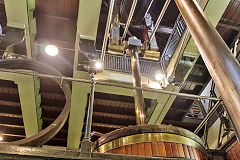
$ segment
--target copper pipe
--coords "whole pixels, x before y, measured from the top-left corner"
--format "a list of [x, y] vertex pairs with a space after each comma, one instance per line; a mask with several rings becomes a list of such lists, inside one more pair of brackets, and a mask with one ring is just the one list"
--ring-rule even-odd
[[[137, 125], [141, 125], [145, 123], [146, 118], [145, 111], [145, 104], [143, 96], [143, 91], [141, 90], [134, 89], [134, 97], [135, 107], [136, 119], [136, 123]], [[131, 50], [131, 64], [132, 68], [133, 82], [133, 86], [136, 87], [142, 87], [142, 84], [140, 70], [139, 60], [138, 53], [137, 51]]]
[[226, 107], [226, 109], [230, 116], [236, 129], [238, 135], [240, 132], [240, 122], [239, 118], [240, 112], [240, 68], [239, 64], [217, 31], [208, 19], [200, 7], [195, 0], [175, 0], [176, 3], [186, 23], [195, 42], [206, 65], [213, 79], [220, 94]]

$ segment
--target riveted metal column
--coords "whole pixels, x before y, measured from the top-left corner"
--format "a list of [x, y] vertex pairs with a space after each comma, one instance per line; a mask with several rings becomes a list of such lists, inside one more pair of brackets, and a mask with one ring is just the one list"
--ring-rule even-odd
[[240, 111], [240, 68], [239, 64], [232, 54], [228, 47], [224, 41], [213, 26], [205, 15], [202, 10], [194, 0], [175, 0], [176, 3], [190, 31], [195, 42], [206, 65], [212, 77], [223, 100], [226, 106], [226, 110], [227, 110], [236, 128], [238, 133], [240, 133], [240, 123], [239, 119]]
[[[37, 77], [31, 76], [16, 75], [14, 79], [13, 79], [18, 86], [20, 102], [21, 102], [21, 106], [26, 136], [27, 137], [33, 136], [42, 130], [42, 109], [40, 105], [41, 103], [41, 94], [39, 93], [40, 89], [40, 81]], [[37, 32], [36, 25], [36, 20], [33, 14], [35, 7], [35, 0], [8, 0], [3, 3], [5, 3], [5, 7], [8, 24], [6, 25], [10, 28], [23, 29], [24, 31], [24, 38], [26, 46], [26, 52], [27, 58], [31, 59], [32, 58], [36, 58], [37, 54], [37, 49], [34, 45], [35, 40], [35, 36]]]
[[[82, 72], [77, 70], [79, 63], [79, 50], [82, 49], [79, 44], [81, 39], [90, 40], [95, 41], [96, 39], [100, 13], [101, 8], [102, 0], [80, 0], [79, 3], [76, 38], [75, 47], [75, 53], [73, 73], [73, 78], [81, 78], [90, 79], [88, 72]], [[68, 136], [67, 145], [67, 149], [74, 150], [79, 150], [80, 142], [82, 135], [82, 130], [84, 123], [85, 112], [87, 107], [88, 94], [90, 90], [90, 85], [83, 83], [73, 82], [72, 89], [71, 107], [70, 112], [69, 121]], [[87, 19], [86, 17], [87, 14]]]
[[[137, 125], [140, 125], [145, 123], [146, 116], [145, 113], [145, 104], [143, 94], [144, 93], [140, 90], [136, 90], [135, 88], [134, 93], [135, 110], [136, 116], [136, 121]], [[138, 53], [137, 51], [132, 50], [131, 57], [132, 74], [133, 76], [133, 86], [136, 87], [142, 87], [142, 84], [140, 70], [139, 60]]]

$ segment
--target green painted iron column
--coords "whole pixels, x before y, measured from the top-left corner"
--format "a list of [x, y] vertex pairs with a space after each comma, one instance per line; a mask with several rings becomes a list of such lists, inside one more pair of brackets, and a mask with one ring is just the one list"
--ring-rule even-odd
[[[98, 25], [101, 6], [102, 1], [100, 0], [80, 0], [79, 3], [78, 19], [77, 24], [77, 29], [75, 47], [74, 70], [73, 77], [76, 78], [90, 79], [90, 77], [88, 73], [87, 72], [83, 72], [77, 71], [78, 60], [79, 48], [79, 42], [80, 38], [82, 39], [86, 39], [95, 41], [96, 39]], [[84, 120], [87, 104], [88, 94], [90, 91], [90, 85], [88, 84], [72, 82], [72, 91], [71, 108], [70, 112], [69, 123], [67, 143], [67, 149], [78, 150], [80, 145], [80, 142], [82, 134], [82, 129], [84, 124]]]
[[[14, 81], [18, 85], [19, 95], [21, 106], [22, 111], [26, 137], [29, 137], [38, 133], [42, 128], [42, 123], [41, 114], [42, 114], [40, 105], [41, 101], [41, 95], [39, 94], [40, 86], [40, 81], [38, 78], [31, 76], [17, 75], [12, 78], [8, 79]], [[33, 12], [35, 8], [35, 0], [5, 0], [5, 7], [7, 18], [7, 26], [15, 28], [24, 29], [25, 35], [24, 37], [25, 39], [27, 53], [26, 54], [28, 58], [35, 58], [37, 54], [37, 50], [34, 44], [34, 38], [37, 32], [36, 27], [36, 21], [33, 16]], [[1, 79], [5, 77], [0, 77]]]

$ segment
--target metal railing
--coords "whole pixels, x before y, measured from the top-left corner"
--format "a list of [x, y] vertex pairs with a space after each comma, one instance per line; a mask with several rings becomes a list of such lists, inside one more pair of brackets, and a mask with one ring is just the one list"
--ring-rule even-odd
[[[121, 72], [128, 73], [132, 73], [131, 70], [131, 57], [128, 55], [119, 55], [107, 53], [105, 55], [104, 65], [104, 69], [107, 70], [109, 70]], [[149, 60], [141, 58], [140, 59], [140, 71], [142, 75], [149, 76], [154, 76], [154, 75], [156, 71], [161, 69], [160, 63], [159, 61]]]
[[184, 21], [183, 16], [182, 18], [181, 14], [180, 14], [177, 19], [173, 28], [173, 31], [170, 36], [168, 40], [164, 50], [162, 54], [161, 59], [162, 66], [164, 70], [166, 69], [175, 50], [176, 49], [178, 44], [180, 40], [182, 35], [183, 35], [184, 31], [186, 28], [187, 27], [185, 22]]
[[[169, 38], [165, 48], [162, 54], [161, 59], [160, 61], [149, 60], [141, 58], [140, 57], [140, 62], [141, 74], [145, 76], [154, 76], [155, 72], [158, 70], [166, 69], [175, 50], [176, 49], [179, 42], [183, 33], [186, 28], [186, 25], [181, 15], [179, 15], [173, 28], [173, 31]], [[105, 55], [104, 64], [104, 68], [105, 70], [109, 70], [127, 73], [132, 73], [131, 70], [131, 60], [130, 56], [126, 55], [121, 55], [106, 53]], [[100, 54], [99, 57], [100, 59]]]

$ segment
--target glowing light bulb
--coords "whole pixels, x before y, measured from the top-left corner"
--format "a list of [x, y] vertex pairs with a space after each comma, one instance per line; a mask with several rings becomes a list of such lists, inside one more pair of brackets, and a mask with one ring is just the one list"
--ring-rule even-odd
[[155, 79], [159, 81], [162, 81], [164, 77], [162, 73], [156, 73], [155, 75]]
[[102, 67], [102, 63], [98, 61], [95, 63], [96, 70], [97, 69], [101, 69]]
[[161, 89], [161, 86], [159, 82], [153, 81], [149, 83], [149, 86], [150, 88]]
[[3, 141], [3, 137], [0, 136], [0, 141]]
[[59, 51], [57, 47], [54, 45], [47, 45], [45, 48], [46, 55], [47, 54], [51, 56], [55, 56], [58, 55]]

